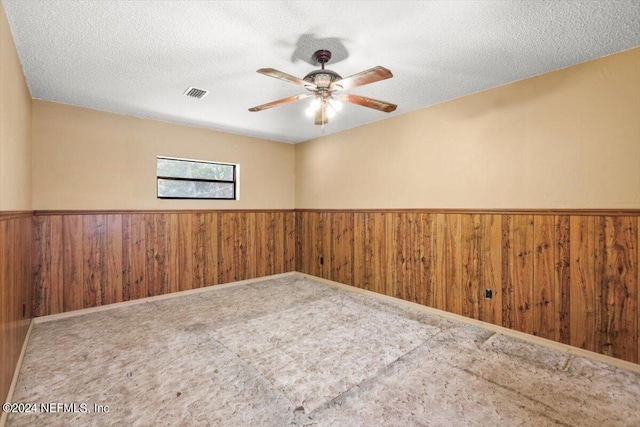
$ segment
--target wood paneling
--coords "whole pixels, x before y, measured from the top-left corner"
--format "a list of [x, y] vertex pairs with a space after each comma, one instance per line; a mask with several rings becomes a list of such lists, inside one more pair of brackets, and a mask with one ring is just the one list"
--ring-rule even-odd
[[462, 286], [461, 261], [462, 253], [461, 230], [461, 214], [445, 214], [445, 242], [444, 263], [443, 267], [445, 280], [445, 297], [446, 301], [445, 310], [460, 315], [462, 314], [462, 303], [463, 297]]
[[534, 335], [554, 340], [556, 336], [555, 313], [555, 298], [556, 292], [555, 288], [554, 253], [555, 248], [554, 241], [555, 224], [553, 216], [547, 215], [539, 215], [534, 217], [533, 227], [534, 231], [533, 244], [534, 251], [533, 256], [533, 272], [532, 281], [533, 289], [532, 326]]
[[365, 256], [364, 260], [365, 288], [380, 293], [386, 293], [385, 283], [387, 279], [386, 273], [387, 269], [386, 265], [385, 236], [385, 214], [372, 213], [370, 214], [365, 214], [365, 222], [366, 226], [364, 244], [364, 252]]
[[[193, 216], [198, 214], [190, 215], [178, 215], [178, 239], [178, 248], [176, 261], [178, 265], [178, 291], [189, 290], [193, 288], [193, 252], [192, 228], [191, 227]], [[231, 223], [231, 227], [237, 227], [237, 222], [235, 217]], [[236, 280], [232, 273], [229, 277], [228, 282]], [[235, 236], [234, 229], [227, 233], [231, 236]], [[235, 249], [229, 252], [232, 256], [237, 252]], [[235, 270], [229, 270], [233, 273]]]
[[[169, 293], [180, 291], [180, 264], [178, 261], [178, 255], [181, 250], [182, 243], [179, 238], [179, 231], [178, 227], [179, 219], [179, 214], [173, 213], [165, 214], [166, 222], [166, 233], [165, 237], [166, 253], [166, 259], [167, 281], [164, 292]], [[219, 277], [216, 278], [216, 283], [219, 283]], [[219, 247], [219, 242], [215, 245]], [[219, 271], [217, 267], [215, 271]]]
[[296, 234], [295, 215], [290, 212], [281, 212], [276, 212], [277, 217], [281, 219], [273, 225], [274, 235], [278, 236], [277, 238], [274, 238], [274, 251], [280, 251], [279, 243], [278, 224], [281, 222], [284, 224], [284, 245], [283, 250], [284, 264], [281, 269], [277, 262], [274, 262], [274, 272], [282, 270], [285, 271], [293, 271], [296, 269], [297, 257]]
[[[148, 286], [147, 290], [149, 296], [160, 295], [164, 294], [166, 285], [168, 281], [167, 273], [165, 264], [166, 256], [166, 221], [164, 215], [154, 214], [145, 214], [143, 218], [145, 223], [145, 238], [150, 237], [154, 244], [145, 246], [146, 252], [146, 259], [145, 264], [146, 270], [145, 274], [148, 280]], [[112, 217], [118, 218], [116, 215]]]
[[[290, 271], [295, 268], [295, 224], [294, 211], [188, 211], [184, 213], [145, 212], [141, 213], [104, 213], [92, 212], [80, 215], [66, 213], [34, 216], [35, 235], [33, 280], [36, 292], [35, 315], [41, 316], [201, 287]], [[351, 257], [342, 259], [342, 265], [352, 265]], [[352, 231], [351, 222], [341, 225], [344, 230]], [[340, 239], [340, 245], [347, 244]], [[30, 217], [24, 220], [31, 223]]]
[[94, 307], [102, 305], [102, 278], [104, 270], [103, 259], [103, 249], [105, 245], [104, 239], [105, 233], [105, 220], [104, 215], [89, 215], [82, 217], [83, 223], [82, 227], [83, 243], [82, 249], [84, 268], [83, 272], [84, 284], [84, 297], [83, 306], [88, 307]]
[[424, 240], [424, 244], [421, 261], [424, 277], [424, 283], [418, 303], [425, 305], [430, 305], [435, 307], [435, 302], [436, 298], [435, 291], [433, 256], [435, 249], [435, 233], [434, 235], [435, 224], [434, 224], [436, 216], [431, 214], [419, 216], [422, 222]]
[[[122, 217], [118, 215], [105, 215], [105, 221], [107, 226], [105, 234], [103, 257], [104, 261], [103, 266], [103, 275], [101, 284], [102, 300], [102, 304], [110, 304], [123, 300], [123, 246], [122, 221]], [[159, 270], [164, 267], [164, 259], [159, 259], [157, 266]], [[62, 282], [62, 277], [55, 279]], [[56, 264], [56, 260], [53, 260], [52, 264]]]
[[[52, 246], [45, 241], [42, 235], [33, 235], [32, 216], [31, 212], [12, 212], [0, 214], [0, 397], [3, 402], [8, 392], [12, 378], [24, 341], [32, 314], [34, 288], [32, 284], [32, 277], [46, 277], [50, 280], [51, 273], [44, 269], [35, 268], [32, 272], [32, 242], [42, 242], [38, 250], [45, 254], [51, 252]], [[51, 286], [46, 285], [47, 292], [44, 296], [48, 301], [52, 301]]]
[[[640, 213], [635, 211], [526, 211], [488, 212], [427, 210], [326, 210], [316, 211], [302, 210], [296, 212], [296, 270], [452, 312], [638, 363], [638, 307], [640, 303], [638, 281]], [[484, 299], [485, 288], [493, 291], [493, 299]]]
[[638, 287], [638, 253], [637, 249], [638, 237], [637, 218], [629, 217], [604, 217], [596, 221], [598, 233], [605, 238], [600, 241], [603, 255], [603, 262], [596, 264], [601, 270], [596, 272], [603, 282], [603, 287], [599, 288], [600, 294], [599, 301], [600, 305], [601, 327], [599, 337], [603, 353], [626, 360], [638, 360], [638, 307], [637, 303]]
[[[502, 287], [502, 226], [501, 215], [481, 215], [483, 228], [481, 256], [481, 271], [482, 273], [480, 285], [480, 320], [498, 325], [502, 325], [502, 302], [503, 298]], [[489, 288], [492, 292], [492, 299], [484, 298], [484, 291]]]
[[445, 268], [446, 242], [445, 233], [447, 221], [446, 215], [438, 213], [433, 215], [435, 219], [433, 223], [432, 236], [434, 240], [432, 246], [433, 250], [430, 251], [433, 262], [431, 264], [431, 273], [432, 279], [431, 288], [431, 292], [433, 296], [433, 307], [442, 310], [446, 310], [446, 289], [447, 277]]
[[461, 261], [462, 306], [462, 315], [468, 317], [478, 319], [480, 318], [480, 306], [481, 296], [480, 292], [481, 280], [481, 251], [483, 236], [482, 224], [480, 215], [461, 215], [461, 237], [460, 246], [462, 254]]
[[[130, 275], [131, 281], [129, 298], [130, 300], [142, 298], [149, 296], [147, 290], [149, 281], [147, 275], [147, 254], [146, 245], [147, 247], [146, 233], [148, 230], [145, 223], [145, 215], [134, 215], [126, 215], [130, 226], [129, 254], [131, 261], [131, 271]], [[179, 235], [181, 240], [188, 237], [187, 235]], [[149, 240], [153, 237], [149, 235]], [[180, 259], [181, 263], [184, 260]]]
[[331, 216], [330, 224], [332, 229], [331, 250], [331, 269], [328, 273], [338, 281], [342, 283], [353, 283], [353, 257], [354, 225], [353, 216], [346, 213], [338, 213]]
[[[463, 315], [638, 363], [640, 348], [638, 338], [640, 211], [537, 211], [355, 210], [275, 211], [75, 212], [43, 213], [34, 217], [34, 277], [36, 297], [34, 308], [38, 316], [295, 270]], [[29, 216], [11, 215], [2, 220], [1, 245], [20, 249], [13, 223]], [[2, 277], [17, 275], [14, 265], [3, 262]], [[492, 289], [493, 299], [484, 298], [485, 289]], [[10, 289], [1, 298], [15, 298]], [[18, 256], [10, 251], [0, 257]]]
[[395, 259], [392, 261], [392, 265], [396, 265], [396, 281], [403, 284], [403, 286], [394, 286], [394, 296], [409, 301], [413, 292], [414, 285], [413, 268], [416, 264], [411, 260], [413, 248], [411, 242], [413, 224], [410, 214], [404, 215], [396, 214], [392, 214], [393, 222], [393, 236], [396, 243], [394, 254]]
[[[365, 259], [364, 247], [366, 224], [365, 215], [354, 216], [354, 223], [353, 236], [354, 240], [353, 245], [353, 260], [361, 260]], [[353, 286], [360, 288], [365, 288], [365, 282], [366, 278], [365, 275], [364, 262], [355, 263], [354, 261], [353, 266], [354, 269], [352, 282]]]
[[512, 215], [503, 215], [501, 222], [501, 256], [502, 310], [502, 326], [513, 329], [515, 328], [515, 317], [513, 304], [514, 298], [514, 293], [513, 282], [511, 274], [512, 269], [510, 255], [512, 251]]
[[513, 329], [533, 334], [533, 317], [532, 313], [533, 287], [533, 218], [529, 215], [517, 215], [511, 217], [510, 239], [511, 243], [507, 256], [509, 268], [506, 272], [512, 291], [510, 296], [513, 314]]
[[554, 255], [555, 265], [555, 305], [556, 309], [554, 317], [557, 326], [555, 340], [565, 344], [570, 344], [570, 293], [571, 289], [570, 260], [570, 216], [554, 216], [555, 228], [554, 241], [555, 251]]
[[[204, 236], [205, 258], [205, 264], [204, 268], [205, 274], [205, 285], [214, 285], [219, 283], [219, 274], [218, 235], [218, 214], [214, 212], [208, 212], [204, 214]], [[169, 277], [166, 281], [170, 282]]]
[[595, 238], [594, 217], [570, 217], [570, 275], [571, 279], [570, 292], [570, 345], [596, 351], [596, 296], [595, 273]]
[[[579, 216], [631, 216], [635, 217], [640, 215], [640, 209], [461, 209], [445, 208], [441, 209], [437, 208], [411, 208], [409, 209], [296, 209], [295, 211], [300, 213], [317, 212], [326, 212], [333, 213], [337, 212], [354, 213], [417, 213], [424, 214], [428, 213], [433, 214], [468, 214], [487, 215], [491, 214], [500, 215], [556, 215]], [[79, 213], [76, 211], [36, 211], [35, 214], [42, 215], [47, 214], [68, 213], [68, 214]], [[103, 211], [117, 213], [122, 211]], [[91, 213], [95, 211], [86, 211], [86, 213]]]
[[62, 232], [61, 236], [63, 243], [63, 252], [61, 257], [63, 276], [63, 311], [69, 311], [75, 309], [75, 307], [83, 307], [84, 298], [84, 287], [83, 274], [84, 270], [83, 259], [83, 225], [82, 216], [76, 215], [70, 215], [62, 218]]

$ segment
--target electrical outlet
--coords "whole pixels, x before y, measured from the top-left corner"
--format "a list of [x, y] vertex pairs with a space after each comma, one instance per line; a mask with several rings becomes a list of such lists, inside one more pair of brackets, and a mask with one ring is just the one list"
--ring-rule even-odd
[[492, 299], [493, 295], [493, 291], [490, 289], [485, 289], [485, 299]]
[[324, 258], [321, 256], [319, 259], [319, 264], [322, 265], [324, 264]]

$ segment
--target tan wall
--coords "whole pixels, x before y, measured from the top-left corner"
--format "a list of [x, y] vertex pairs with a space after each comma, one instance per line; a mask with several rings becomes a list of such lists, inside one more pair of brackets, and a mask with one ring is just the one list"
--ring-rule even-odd
[[[294, 146], [287, 144], [150, 120], [137, 118], [38, 100], [33, 101], [33, 193], [35, 210], [114, 209], [294, 209]], [[240, 201], [189, 200], [163, 200], [156, 197], [156, 159], [158, 155], [165, 156], [227, 162], [240, 164]]]
[[640, 208], [640, 47], [631, 50], [443, 103], [417, 111], [296, 145], [296, 208]]
[[0, 3], [0, 210], [9, 210], [14, 211], [31, 209], [31, 97], [14, 43], [3, 7]]
[[[31, 253], [32, 231], [32, 216], [30, 212], [22, 213], [9, 213], [1, 211], [28, 211], [32, 209], [31, 196], [31, 98], [2, 4], [0, 2], [0, 400], [5, 401], [30, 323], [33, 298]], [[4, 417], [0, 415], [0, 425]]]

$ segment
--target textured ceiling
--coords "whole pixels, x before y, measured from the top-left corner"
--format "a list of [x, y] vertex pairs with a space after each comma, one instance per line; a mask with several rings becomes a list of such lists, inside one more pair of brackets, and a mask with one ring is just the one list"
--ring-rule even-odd
[[[626, 1], [414, 1], [408, 2], [322, 1], [305, 2], [283, 1], [78, 1], [2, 0], [33, 97], [95, 109], [191, 125], [286, 142], [298, 142], [321, 136], [322, 129], [303, 114], [309, 99], [257, 113], [247, 112], [249, 107], [304, 92], [300, 87], [256, 73], [257, 68], [272, 67], [301, 78], [316, 67], [310, 64], [313, 51], [327, 48], [335, 54], [328, 67], [345, 77], [380, 64], [392, 70], [394, 78], [351, 90], [355, 93], [398, 104], [398, 110], [389, 114], [349, 104], [324, 128], [324, 135], [415, 110], [426, 106], [640, 45], [640, 5], [638, 0]], [[182, 95], [190, 85], [212, 91], [200, 101]]]

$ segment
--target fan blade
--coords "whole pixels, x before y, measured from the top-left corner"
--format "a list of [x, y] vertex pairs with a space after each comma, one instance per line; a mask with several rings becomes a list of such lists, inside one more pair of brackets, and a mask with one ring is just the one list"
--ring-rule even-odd
[[388, 113], [394, 111], [397, 107], [397, 105], [374, 99], [356, 95], [352, 94], [343, 94], [337, 97], [339, 101], [344, 101], [366, 107], [374, 109]]
[[323, 125], [329, 122], [328, 121], [328, 120], [326, 112], [325, 107], [323, 104], [322, 106], [316, 109], [315, 118], [315, 125]]
[[272, 68], [263, 68], [256, 71], [259, 73], [295, 84], [306, 88], [310, 90], [314, 90], [317, 89], [316, 85], [296, 77]]
[[364, 71], [343, 79], [333, 82], [330, 86], [330, 90], [343, 90], [350, 89], [372, 83], [393, 77], [391, 71], [386, 68], [381, 66], [377, 66], [368, 70]]
[[252, 112], [256, 112], [264, 110], [281, 105], [307, 98], [313, 95], [311, 94], [300, 94], [268, 103], [257, 106], [249, 109]]

